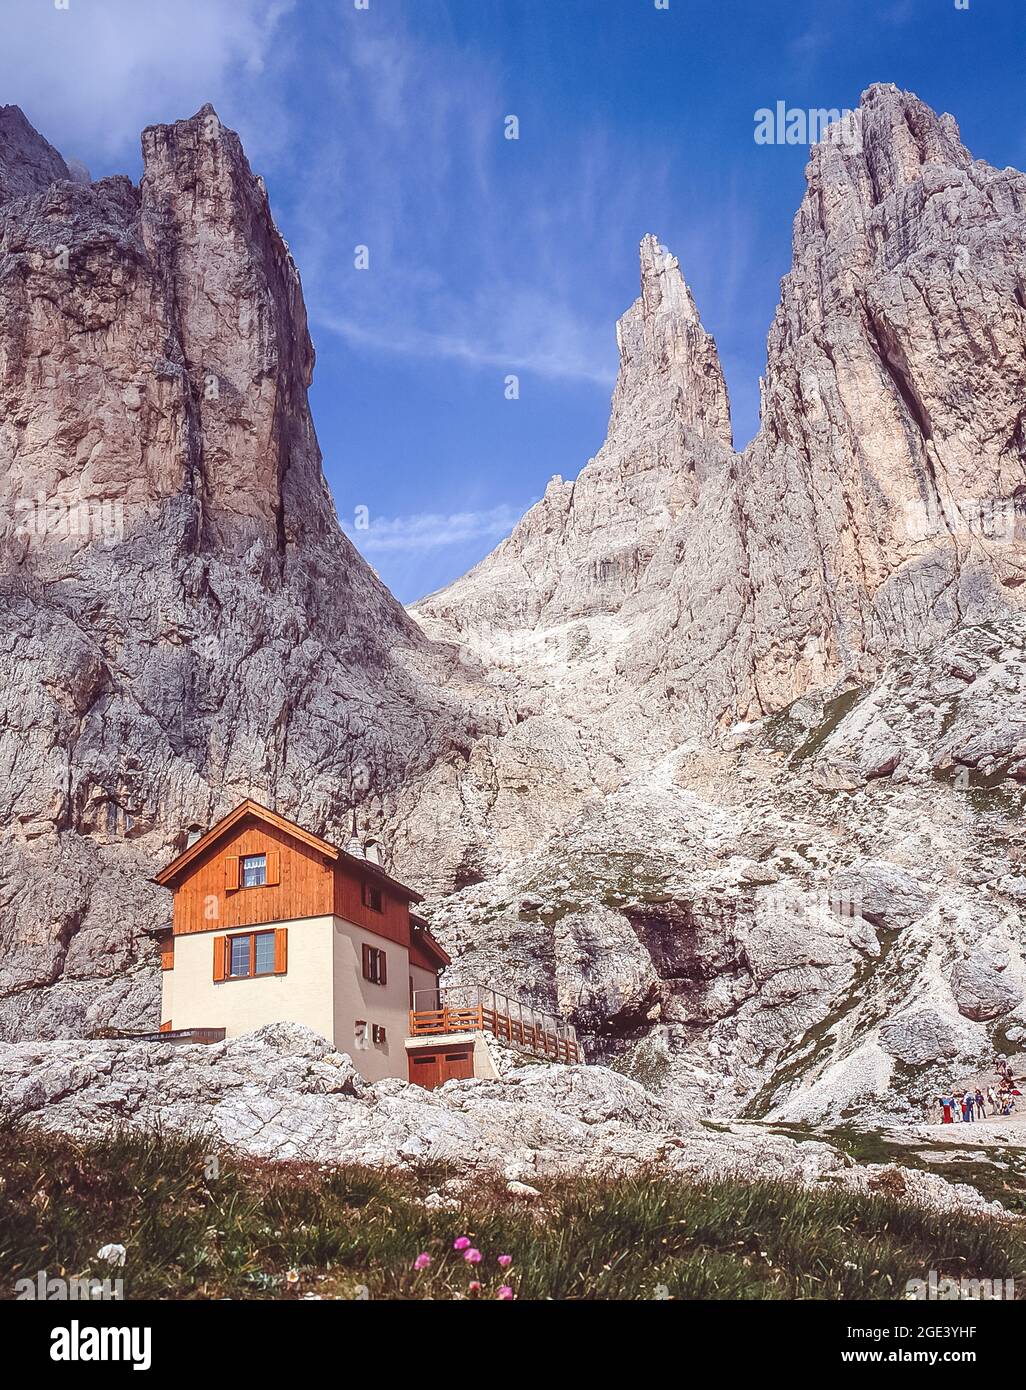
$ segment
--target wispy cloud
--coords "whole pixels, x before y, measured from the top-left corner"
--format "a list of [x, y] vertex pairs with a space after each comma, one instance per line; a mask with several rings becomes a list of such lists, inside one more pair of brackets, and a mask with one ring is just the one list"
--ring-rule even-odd
[[230, 100], [230, 93], [243, 93], [264, 70], [281, 22], [294, 8], [295, 0], [234, 0], [228, 5], [192, 0], [74, 0], [64, 9], [42, 0], [5, 0], [0, 58], [0, 86], [5, 101], [21, 105], [32, 122], [67, 155], [120, 164], [137, 155], [140, 130], [147, 124], [191, 114], [206, 101]]
[[[481, 54], [448, 47], [442, 52], [393, 21], [384, 32], [350, 17], [342, 43], [318, 55], [318, 70], [305, 76], [327, 100], [317, 141], [302, 150], [305, 178], [286, 209], [293, 247], [301, 264], [312, 324], [361, 351], [458, 361], [472, 368], [587, 381], [606, 393], [615, 377], [616, 353], [606, 271], [613, 263], [622, 271], [646, 227], [637, 225], [638, 212], [669, 183], [668, 164], [657, 150], [642, 170], [635, 156], [596, 128], [586, 140], [565, 141], [559, 123], [521, 111], [520, 140], [505, 140], [505, 118], [512, 113], [503, 77]], [[358, 244], [369, 248], [369, 270], [353, 268]]]
[[522, 514], [521, 510], [504, 504], [486, 511], [467, 511], [450, 514], [423, 513], [372, 519], [365, 529], [344, 522], [342, 526], [362, 553], [373, 555], [388, 552], [425, 552], [473, 542], [495, 542], [508, 535]]
[[[593, 337], [583, 331], [582, 326], [565, 307], [550, 306], [548, 312], [534, 325], [536, 332], [512, 333], [510, 324], [493, 326], [492, 340], [435, 331], [407, 323], [390, 329], [372, 322], [359, 322], [338, 317], [327, 311], [316, 315], [316, 322], [357, 347], [367, 347], [377, 351], [431, 359], [444, 358], [476, 367], [494, 367], [510, 372], [527, 371], [544, 377], [586, 380], [610, 389], [615, 379], [615, 371], [609, 360], [610, 353], [600, 353]], [[510, 319], [530, 317], [514, 313]]]

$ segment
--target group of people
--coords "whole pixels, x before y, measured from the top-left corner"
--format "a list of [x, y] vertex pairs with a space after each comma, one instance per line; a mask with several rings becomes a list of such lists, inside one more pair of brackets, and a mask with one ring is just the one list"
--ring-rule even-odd
[[978, 1085], [975, 1090], [955, 1091], [934, 1098], [940, 1113], [939, 1117], [940, 1123], [972, 1123], [989, 1117], [1010, 1115], [1015, 1112], [1017, 1099], [1021, 1094], [1012, 1075], [1009, 1063], [1003, 1058], [997, 1058], [994, 1063], [998, 1078], [997, 1086], [989, 1085], [984, 1092]]

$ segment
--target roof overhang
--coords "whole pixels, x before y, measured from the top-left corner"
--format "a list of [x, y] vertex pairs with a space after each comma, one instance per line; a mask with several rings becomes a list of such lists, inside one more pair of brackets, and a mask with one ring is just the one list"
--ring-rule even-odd
[[337, 860], [341, 854], [338, 848], [267, 808], [251, 800], [246, 800], [203, 835], [155, 876], [153, 881], [163, 887], [173, 887], [186, 871], [212, 847], [246, 820], [252, 818], [274, 827], [316, 850], [330, 860]]
[[248, 819], [253, 819], [272, 827], [321, 854], [328, 861], [348, 864], [389, 886], [410, 902], [422, 902], [421, 895], [394, 879], [379, 865], [360, 856], [352, 855], [257, 802], [247, 799], [204, 834], [156, 875], [152, 881], [161, 886], [173, 889], [185, 874], [214, 846]]
[[441, 967], [451, 965], [451, 958], [432, 935], [425, 921], [411, 913], [411, 950], [417, 949], [422, 952]]

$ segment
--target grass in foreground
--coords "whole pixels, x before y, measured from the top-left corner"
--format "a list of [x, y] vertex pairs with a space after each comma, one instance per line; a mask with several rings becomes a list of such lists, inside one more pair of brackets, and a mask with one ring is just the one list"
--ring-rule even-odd
[[[504, 1285], [519, 1299], [887, 1299], [903, 1297], [906, 1281], [928, 1275], [1015, 1280], [1026, 1292], [1026, 1224], [923, 1211], [889, 1199], [734, 1180], [690, 1183], [655, 1176], [612, 1180], [564, 1179], [539, 1182], [543, 1195], [529, 1204], [512, 1201], [503, 1183], [483, 1179], [457, 1212], [426, 1209], [422, 1199], [450, 1174], [422, 1169], [415, 1174], [252, 1161], [221, 1154], [214, 1169], [205, 1139], [119, 1134], [91, 1143], [10, 1126], [0, 1132], [0, 1297], [15, 1297], [15, 1282], [45, 1269], [50, 1276], [123, 1277], [126, 1299], [294, 1298], [495, 1299]], [[110, 1243], [126, 1246], [125, 1267], [111, 1269], [96, 1253]], [[452, 1246], [463, 1235], [483, 1257], [471, 1265]], [[430, 1266], [413, 1268], [421, 1253], [431, 1256]], [[499, 1267], [498, 1255], [513, 1256], [509, 1267]]]

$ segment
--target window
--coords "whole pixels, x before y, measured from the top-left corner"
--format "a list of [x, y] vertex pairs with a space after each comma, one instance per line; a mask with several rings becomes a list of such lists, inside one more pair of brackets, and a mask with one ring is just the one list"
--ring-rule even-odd
[[254, 935], [255, 951], [254, 974], [258, 975], [274, 973], [275, 963], [275, 944], [273, 932], [265, 932]]
[[265, 931], [243, 933], [226, 937], [216, 937], [214, 943], [214, 980], [250, 978], [260, 976], [282, 975], [287, 973], [287, 928], [278, 928]]
[[384, 951], [364, 944], [362, 949], [363, 959], [363, 975], [365, 979], [372, 983], [384, 986], [387, 982], [387, 971], [386, 956]]
[[362, 900], [364, 905], [375, 912], [382, 912], [382, 896], [381, 889], [372, 885], [365, 881], [362, 885]]
[[267, 885], [267, 857], [265, 853], [257, 855], [243, 856], [241, 860], [241, 882], [243, 888], [248, 888]]
[[229, 975], [233, 978], [250, 975], [251, 945], [251, 938], [247, 936], [230, 937]]
[[274, 850], [248, 855], [227, 855], [224, 860], [225, 870], [225, 887], [228, 892], [264, 886], [278, 886], [281, 882], [281, 851]]
[[373, 1027], [373, 1041], [375, 1045], [383, 1045], [387, 1043], [387, 1031], [385, 1026], [375, 1024]]

